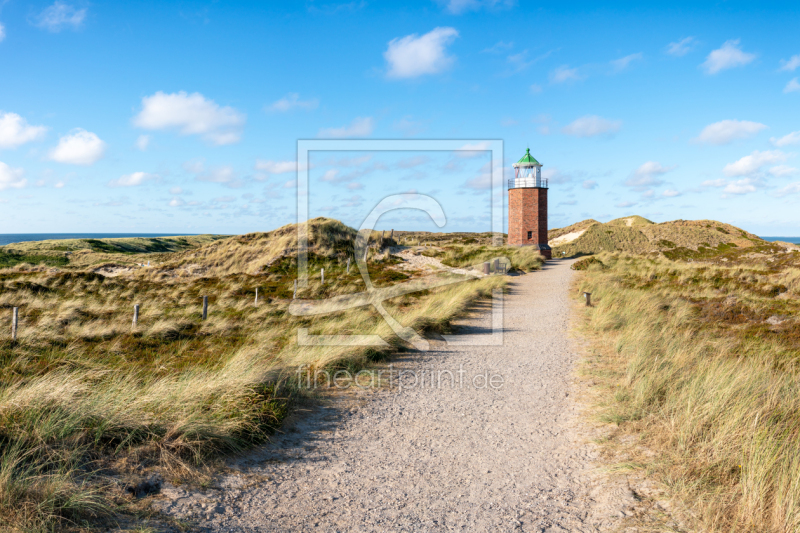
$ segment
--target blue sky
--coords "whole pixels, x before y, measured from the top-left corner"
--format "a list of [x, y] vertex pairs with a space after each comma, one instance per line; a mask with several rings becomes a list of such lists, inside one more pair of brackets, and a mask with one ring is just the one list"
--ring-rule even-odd
[[[269, 230], [295, 220], [296, 140], [333, 138], [502, 139], [507, 168], [530, 147], [550, 181], [550, 227], [559, 227], [589, 217], [604, 220], [637, 213], [657, 221], [709, 218], [732, 223], [762, 235], [798, 235], [800, 184], [800, 11], [790, 3], [715, 2], [607, 3], [454, 0], [407, 2], [105, 2], [25, 2], [6, 0], [0, 8], [0, 233], [45, 232], [101, 232], [238, 233]], [[384, 195], [413, 191], [434, 195], [449, 216], [445, 231], [489, 231], [486, 154], [315, 153], [310, 159], [310, 216], [332, 216], [356, 227]], [[400, 229], [436, 229], [426, 218], [411, 213], [382, 222]]]

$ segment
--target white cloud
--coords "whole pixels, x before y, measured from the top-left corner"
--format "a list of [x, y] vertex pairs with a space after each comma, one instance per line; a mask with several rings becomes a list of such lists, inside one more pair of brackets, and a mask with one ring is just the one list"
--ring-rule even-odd
[[549, 167], [542, 170], [542, 177], [548, 180], [549, 184], [564, 184], [570, 182], [573, 178], [572, 176], [561, 171], [557, 168], [553, 167]]
[[141, 135], [137, 138], [136, 145], [139, 150], [144, 151], [147, 149], [150, 143], [151, 139], [150, 135]]
[[86, 16], [87, 9], [77, 9], [73, 6], [61, 1], [56, 1], [54, 4], [48, 7], [37, 16], [36, 23], [37, 26], [52, 32], [58, 32], [65, 28], [77, 29], [81, 26]]
[[169, 206], [174, 207], [179, 207], [184, 205], [185, 204], [184, 200], [178, 197], [173, 197], [169, 203]]
[[797, 78], [794, 78], [788, 82], [783, 91], [786, 94], [793, 92], [795, 92], [800, 91], [800, 83]]
[[666, 197], [670, 198], [680, 196], [682, 193], [676, 190], [672, 189], [668, 189], [664, 191], [663, 190], [662, 194], [665, 198]]
[[796, 175], [800, 172], [797, 168], [791, 167], [787, 165], [778, 165], [769, 169], [769, 173], [776, 177], [790, 177]]
[[660, 180], [659, 177], [675, 168], [675, 166], [666, 166], [654, 161], [649, 161], [644, 163], [626, 180], [625, 185], [633, 188], [637, 190], [642, 190], [651, 187], [663, 184], [663, 180]]
[[610, 120], [594, 115], [589, 115], [579, 118], [561, 129], [564, 134], [585, 138], [603, 135], [609, 136], [617, 132], [621, 129], [622, 122], [618, 120]]
[[272, 174], [279, 174], [291, 172], [295, 172], [299, 169], [296, 161], [283, 161], [261, 160], [257, 160], [255, 166], [256, 169]]
[[216, 145], [236, 144], [240, 139], [246, 116], [230, 106], [223, 107], [199, 93], [188, 94], [184, 91], [169, 94], [159, 91], [153, 95], [142, 99], [142, 110], [133, 120], [137, 127], [150, 130], [163, 130], [174, 129], [185, 135], [200, 135], [209, 142]]
[[781, 147], [791, 145], [800, 145], [800, 131], [795, 131], [797, 132], [792, 132], [780, 138], [770, 138], [770, 142], [777, 147]]
[[764, 151], [760, 151], [756, 150], [750, 155], [743, 157], [735, 162], [727, 165], [723, 168], [723, 172], [728, 176], [732, 177], [745, 176], [751, 176], [760, 171], [763, 166], [773, 164], [784, 162], [789, 156], [780, 150]]
[[454, 155], [460, 158], [467, 158], [467, 159], [486, 155], [491, 148], [490, 142], [486, 141], [485, 142], [473, 143], [468, 143], [462, 146], [457, 150], [453, 151]]
[[170, 188], [169, 192], [173, 195], [178, 195], [183, 193], [184, 192], [182, 188], [177, 186]]
[[800, 182], [796, 182], [787, 185], [775, 193], [775, 196], [782, 197], [791, 194], [795, 194], [800, 193]]
[[718, 145], [726, 144], [738, 139], [744, 139], [752, 137], [761, 131], [768, 128], [765, 124], [750, 121], [728, 120], [724, 120], [708, 125], [703, 129], [698, 137], [694, 139], [695, 142]]
[[51, 150], [49, 154], [50, 159], [61, 163], [86, 166], [91, 165], [103, 157], [107, 145], [94, 133], [78, 128], [66, 135], [61, 137], [56, 147]]
[[58, 181], [54, 186], [54, 187], [59, 189], [64, 187], [65, 186], [65, 182], [63, 181]]
[[25, 187], [27, 181], [24, 177], [24, 170], [20, 168], [15, 169], [10, 167], [5, 163], [0, 161], [0, 191], [11, 188], [15, 188], [19, 189]]
[[2, 42], [5, 38], [6, 35], [4, 26], [1, 22], [0, 25], [0, 42]]
[[389, 67], [387, 75], [391, 78], [412, 78], [427, 74], [436, 74], [446, 69], [453, 63], [454, 58], [446, 54], [445, 47], [452, 43], [459, 34], [453, 27], [438, 27], [430, 32], [421, 36], [414, 34], [400, 38], [396, 38], [389, 42], [388, 47], [384, 55]]
[[800, 54], [792, 56], [789, 60], [781, 60], [781, 66], [780, 71], [787, 71], [792, 72], [797, 69], [800, 65]]
[[204, 170], [205, 166], [205, 158], [196, 158], [191, 160], [184, 162], [182, 166], [186, 171], [191, 173], [198, 174]]
[[337, 128], [321, 128], [317, 136], [325, 138], [365, 137], [370, 135], [374, 128], [374, 121], [372, 117], [357, 117], [352, 121], [350, 125]]
[[222, 166], [214, 168], [196, 176], [196, 180], [200, 181], [223, 184], [232, 187], [237, 187], [242, 184], [238, 179], [237, 174], [231, 166]]
[[495, 8], [510, 7], [516, 4], [515, 0], [440, 0], [439, 3], [444, 5], [446, 10], [453, 14], [462, 14], [471, 11], [478, 11], [482, 9], [490, 9]]
[[594, 180], [584, 180], [582, 184], [582, 188], [587, 189], [593, 189], [597, 187], [598, 185], [596, 181]]
[[631, 207], [636, 205], [636, 202], [626, 201], [624, 201], [617, 204], [616, 203], [616, 207], [624, 208]]
[[688, 53], [693, 47], [696, 43], [695, 37], [687, 37], [675, 42], [670, 43], [667, 47], [666, 53], [674, 56], [679, 57], [684, 55]]
[[7, 148], [15, 148], [25, 143], [40, 139], [45, 135], [47, 128], [43, 126], [32, 126], [28, 124], [26, 120], [17, 114], [8, 112], [9, 113], [0, 113], [0, 149]]
[[619, 72], [625, 69], [629, 66], [632, 61], [643, 59], [643, 53], [635, 53], [610, 62], [611, 65], [615, 72]]
[[287, 112], [295, 109], [312, 110], [317, 108], [319, 104], [319, 99], [300, 100], [300, 95], [297, 93], [290, 93], [278, 100], [266, 108], [269, 111], [282, 112]]
[[336, 182], [337, 180], [337, 176], [339, 172], [337, 169], [328, 169], [323, 175], [320, 179], [323, 181], [332, 182]]
[[724, 193], [731, 194], [738, 194], [736, 195], [752, 193], [756, 191], [755, 181], [750, 178], [746, 178], [739, 180], [728, 183], [724, 190]]
[[571, 68], [567, 65], [562, 65], [554, 70], [551, 74], [550, 77], [551, 82], [556, 83], [562, 83], [572, 81], [578, 81], [583, 79], [577, 68]]
[[[477, 175], [473, 178], [465, 182], [461, 187], [474, 190], [486, 190], [492, 188], [492, 179], [493, 179], [491, 162], [487, 162], [482, 165]], [[498, 168], [497, 170], [502, 170]]]
[[728, 182], [724, 179], [721, 178], [713, 180], [708, 180], [704, 181], [701, 185], [705, 187], [721, 187], [725, 186]]
[[109, 182], [108, 185], [112, 187], [127, 187], [138, 186], [149, 180], [155, 179], [159, 176], [143, 172], [135, 172], [131, 174], [124, 175], [117, 179]]
[[408, 136], [413, 136], [423, 132], [426, 128], [424, 121], [415, 121], [409, 115], [401, 119], [394, 124], [393, 127]]
[[489, 48], [482, 50], [482, 53], [493, 53], [493, 54], [506, 52], [514, 47], [513, 42], [508, 42], [500, 41]]
[[705, 62], [700, 66], [705, 69], [708, 74], [715, 74], [723, 70], [746, 65], [753, 61], [757, 55], [744, 52], [739, 46], [740, 40], [735, 40], [729, 40], [724, 43], [721, 48], [712, 51], [708, 56]]

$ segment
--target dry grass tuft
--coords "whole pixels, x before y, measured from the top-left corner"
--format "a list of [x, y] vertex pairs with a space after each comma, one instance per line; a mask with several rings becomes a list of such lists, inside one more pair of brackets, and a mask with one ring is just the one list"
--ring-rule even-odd
[[[585, 370], [601, 387], [596, 397], [599, 417], [619, 427], [610, 443], [624, 449], [633, 464], [643, 464], [697, 516], [696, 528], [711, 531], [793, 532], [800, 530], [800, 387], [798, 380], [800, 356], [796, 317], [800, 302], [795, 298], [781, 298], [789, 286], [796, 287], [797, 271], [772, 272], [740, 265], [726, 267], [692, 264], [620, 254], [599, 254], [597, 263], [587, 267], [579, 287], [592, 293], [593, 307], [586, 310], [583, 329], [595, 339], [596, 349]], [[636, 434], [633, 445], [624, 435]]]

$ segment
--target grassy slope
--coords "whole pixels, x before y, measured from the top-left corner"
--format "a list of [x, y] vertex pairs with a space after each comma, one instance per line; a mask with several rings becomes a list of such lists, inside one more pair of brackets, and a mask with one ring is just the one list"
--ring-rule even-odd
[[141, 238], [75, 239], [34, 241], [10, 244], [0, 247], [0, 268], [25, 263], [37, 265], [42, 264], [47, 266], [84, 268], [93, 265], [105, 263], [134, 264], [149, 261], [160, 261], [158, 254], [167, 254], [192, 249], [212, 242], [223, 237], [215, 235], [195, 235], [188, 236]]
[[617, 424], [617, 432], [604, 444], [630, 468], [639, 469], [650, 478], [659, 480], [671, 495], [683, 501], [697, 519], [692, 529], [707, 531], [793, 532], [800, 530], [800, 388], [796, 377], [800, 367], [800, 340], [797, 317], [800, 308], [800, 253], [762, 247], [758, 253], [733, 248], [714, 264], [675, 262], [662, 258], [600, 253], [579, 280], [579, 288], [592, 292], [593, 307], [585, 309], [584, 332], [595, 342], [585, 370], [598, 386], [593, 390], [600, 419]]
[[567, 256], [599, 253], [605, 251], [623, 251], [640, 254], [657, 253], [676, 259], [687, 259], [695, 257], [705, 257], [726, 251], [734, 247], [743, 248], [765, 244], [760, 238], [732, 225], [710, 220], [687, 221], [679, 220], [656, 224], [637, 215], [613, 220], [602, 225], [593, 220], [583, 221], [568, 227], [550, 231], [548, 237], [552, 239], [563, 234], [586, 229], [583, 234], [575, 240], [554, 247], [554, 257], [561, 256], [564, 251]]
[[552, 229], [548, 231], [548, 235], [549, 241], [563, 235], [580, 231], [587, 229], [591, 226], [597, 224], [602, 224], [594, 219], [588, 219], [583, 221], [576, 223], [566, 227]]
[[[286, 412], [287, 383], [300, 363], [312, 368], [359, 368], [386, 354], [373, 348], [297, 346], [297, 327], [309, 328], [311, 334], [359, 333], [380, 335], [393, 346], [403, 344], [369, 306], [317, 317], [297, 317], [288, 312], [295, 274], [296, 228], [288, 226], [267, 234], [254, 234], [218, 240], [185, 252], [152, 255], [163, 259], [158, 268], [138, 269], [132, 274], [107, 279], [90, 271], [49, 271], [22, 267], [0, 270], [0, 316], [0, 331], [10, 330], [10, 306], [20, 307], [21, 327], [18, 343], [0, 338], [0, 528], [48, 529], [67, 518], [76, 520], [106, 513], [112, 502], [126, 503], [125, 496], [113, 490], [100, 489], [102, 480], [86, 473], [101, 466], [109, 472], [134, 476], [140, 464], [154, 465], [167, 477], [184, 475], [190, 465], [263, 441]], [[355, 267], [347, 274], [344, 265], [353, 248], [354, 230], [330, 219], [316, 219], [310, 236], [311, 284], [297, 297], [315, 299], [363, 291], [364, 283]], [[407, 327], [446, 331], [450, 320], [464, 311], [471, 301], [504, 284], [503, 277], [492, 277], [398, 297], [386, 302], [385, 307]], [[371, 277], [379, 287], [409, 277], [391, 268], [395, 259], [375, 252], [369, 263]], [[199, 264], [202, 276], [174, 276], [174, 269], [187, 264]], [[210, 313], [207, 321], [199, 319], [202, 295], [210, 295]], [[132, 305], [142, 304], [138, 327], [131, 328]], [[326, 268], [326, 285], [319, 284], [318, 269]], [[254, 288], [260, 288], [261, 304], [253, 305]], [[467, 260], [460, 246], [453, 260]], [[480, 253], [502, 255], [485, 246]], [[535, 267], [533, 260], [525, 255], [526, 265]]]

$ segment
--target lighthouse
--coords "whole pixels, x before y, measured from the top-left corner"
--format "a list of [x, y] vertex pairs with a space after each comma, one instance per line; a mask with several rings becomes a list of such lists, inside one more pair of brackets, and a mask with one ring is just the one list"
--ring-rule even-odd
[[537, 247], [541, 254], [547, 258], [551, 259], [551, 249], [548, 243], [548, 229], [547, 198], [548, 188], [547, 179], [541, 177], [541, 164], [530, 154], [530, 150], [526, 148], [526, 153], [518, 162], [513, 164], [516, 176], [508, 182], [508, 245], [523, 246], [529, 245]]

